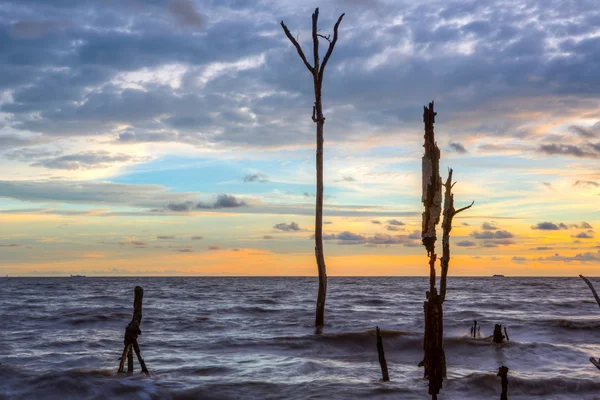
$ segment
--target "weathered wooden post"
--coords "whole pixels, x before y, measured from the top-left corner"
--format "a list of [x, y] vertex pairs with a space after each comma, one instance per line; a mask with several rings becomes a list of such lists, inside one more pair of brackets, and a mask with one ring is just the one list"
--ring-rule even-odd
[[[422, 200], [424, 207], [424, 211], [422, 215], [422, 242], [429, 258], [429, 268], [430, 272], [429, 287], [424, 304], [424, 358], [419, 365], [424, 367], [424, 375], [429, 381], [429, 394], [436, 400], [442, 385], [443, 380], [446, 376], [446, 361], [443, 346], [443, 312], [442, 305], [445, 299], [450, 256], [450, 245], [449, 241], [453, 217], [473, 205], [473, 204], [455, 211], [452, 190], [455, 183], [452, 183], [452, 169], [450, 169], [446, 183], [442, 184], [439, 169], [440, 151], [435, 140], [434, 126], [436, 113], [434, 109], [433, 100], [428, 107], [424, 107], [423, 119], [425, 131], [424, 140], [424, 155], [422, 159]], [[436, 229], [442, 213], [442, 187], [445, 187], [442, 228], [443, 232], [442, 244], [443, 250], [441, 261], [440, 292], [437, 292], [435, 264], [437, 257], [435, 250], [435, 245], [437, 238]]]
[[385, 382], [390, 381], [389, 376], [387, 364], [385, 357], [382, 339], [378, 325], [376, 328], [377, 344], [378, 356], [381, 369], [382, 373], [382, 381]]
[[[323, 192], [324, 188], [323, 179], [323, 148], [324, 138], [323, 134], [325, 118], [323, 114], [322, 103], [322, 86], [325, 67], [332, 53], [338, 38], [338, 28], [345, 14], [341, 15], [334, 26], [333, 38], [319, 34], [317, 25], [319, 12], [317, 7], [312, 15], [312, 32], [314, 65], [310, 64], [306, 58], [301, 47], [282, 20], [281, 25], [287, 38], [292, 42], [305, 65], [312, 74], [315, 98], [312, 113], [312, 119], [316, 126], [316, 169], [317, 173], [315, 231], [315, 255], [318, 268], [319, 284], [316, 309], [315, 324], [317, 328], [324, 326], [324, 314], [327, 286], [326, 266], [324, 257], [322, 236]], [[319, 58], [319, 38], [329, 41], [329, 46], [321, 65]]]
[[141, 333], [140, 327], [142, 316], [142, 310], [143, 290], [140, 286], [136, 286], [134, 292], [134, 311], [132, 319], [125, 329], [124, 344], [124, 349], [120, 361], [118, 373], [124, 372], [124, 365], [126, 358], [128, 361], [128, 373], [133, 373], [133, 361], [132, 348], [135, 352], [143, 373], [149, 374], [144, 361], [141, 355], [141, 351], [137, 342], [137, 338]]
[[497, 375], [501, 377], [501, 381], [502, 389], [500, 400], [508, 400], [507, 394], [507, 390], [508, 380], [507, 376], [509, 369], [509, 368], [503, 365], [499, 368]]

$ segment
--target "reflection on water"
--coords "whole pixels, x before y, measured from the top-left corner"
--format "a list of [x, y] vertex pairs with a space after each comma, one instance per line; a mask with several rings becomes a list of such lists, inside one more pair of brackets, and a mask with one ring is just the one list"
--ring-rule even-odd
[[[313, 325], [317, 278], [15, 278], [0, 280], [0, 398], [171, 398], [175, 399], [278, 398], [375, 398], [428, 399], [422, 370], [416, 366], [422, 358], [422, 310], [427, 278], [330, 278], [324, 334], [315, 336]], [[600, 372], [588, 362], [589, 355], [600, 356], [600, 311], [586, 285], [577, 278], [450, 278], [445, 311], [445, 344], [449, 374], [439, 399], [466, 399], [499, 398], [500, 382], [495, 373], [502, 363], [509, 367], [509, 398], [514, 399], [592, 399], [600, 390]], [[144, 311], [139, 342], [151, 376], [116, 376], [124, 330], [132, 315], [133, 288], [137, 285], [144, 287]], [[493, 346], [489, 340], [468, 338], [473, 319], [482, 325], [482, 336], [491, 335], [495, 323], [507, 324], [511, 342]], [[380, 325], [392, 382], [381, 384], [374, 326]]]

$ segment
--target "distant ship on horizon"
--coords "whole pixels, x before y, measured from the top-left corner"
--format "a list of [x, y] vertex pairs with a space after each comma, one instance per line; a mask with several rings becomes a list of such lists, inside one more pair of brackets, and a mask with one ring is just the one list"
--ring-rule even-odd
[[495, 274], [491, 277], [496, 278], [502, 278], [505, 276], [501, 274]]
[[84, 278], [87, 276], [83, 275], [70, 275], [71, 278]]

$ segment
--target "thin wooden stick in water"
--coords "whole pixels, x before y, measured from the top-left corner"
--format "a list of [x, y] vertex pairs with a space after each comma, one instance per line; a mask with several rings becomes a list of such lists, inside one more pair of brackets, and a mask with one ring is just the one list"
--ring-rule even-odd
[[381, 367], [382, 373], [382, 381], [385, 382], [390, 381], [389, 376], [387, 364], [385, 357], [382, 339], [378, 325], [376, 328], [377, 344], [377, 346], [379, 361]]

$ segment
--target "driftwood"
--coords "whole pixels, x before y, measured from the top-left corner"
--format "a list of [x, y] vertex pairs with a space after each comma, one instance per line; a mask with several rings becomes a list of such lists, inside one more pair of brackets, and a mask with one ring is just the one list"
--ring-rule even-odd
[[600, 306], [600, 298], [594, 287], [591, 282], [587, 278], [580, 274], [579, 277], [583, 280], [584, 280], [592, 292], [593, 295], [598, 305]]
[[509, 369], [509, 368], [503, 365], [499, 368], [497, 375], [501, 377], [501, 381], [502, 389], [500, 400], [508, 400], [507, 394], [507, 390], [508, 380], [507, 376]]
[[[600, 306], [600, 298], [597, 293], [592, 283], [587, 278], [580, 274], [579, 277], [583, 280], [584, 280], [592, 292], [593, 295], [598, 305]], [[589, 359], [591, 363], [599, 369], [600, 369], [600, 359], [595, 359], [594, 357], [590, 357]]]
[[[322, 233], [323, 193], [323, 132], [325, 119], [322, 108], [322, 84], [325, 67], [332, 53], [338, 38], [338, 28], [345, 14], [341, 15], [334, 26], [333, 38], [319, 34], [317, 25], [319, 12], [317, 7], [312, 15], [312, 31], [314, 66], [309, 63], [299, 43], [290, 32], [282, 20], [281, 25], [287, 38], [292, 42], [304, 64], [313, 76], [313, 81], [315, 100], [312, 112], [312, 119], [316, 126], [316, 168], [317, 172], [315, 238], [315, 255], [318, 267], [319, 281], [315, 321], [315, 327], [322, 327], [324, 323], [324, 314], [327, 286], [326, 268], [323, 250]], [[319, 58], [319, 38], [329, 41], [329, 46], [321, 65]]]
[[138, 337], [141, 333], [140, 327], [142, 316], [142, 310], [143, 290], [140, 286], [136, 286], [134, 292], [134, 311], [132, 319], [125, 329], [124, 344], [124, 349], [120, 361], [118, 373], [124, 372], [124, 365], [126, 358], [128, 361], [128, 373], [133, 373], [133, 359], [132, 348], [135, 352], [143, 373], [147, 374], [149, 373], [142, 357], [140, 349], [137, 340]]
[[[424, 110], [423, 114], [424, 130], [424, 154], [422, 160], [422, 200], [424, 207], [424, 211], [422, 215], [422, 242], [429, 258], [429, 268], [430, 272], [429, 287], [424, 304], [424, 359], [419, 365], [424, 367], [424, 375], [429, 381], [429, 394], [436, 400], [442, 385], [443, 380], [446, 376], [446, 360], [443, 345], [443, 310], [442, 305], [445, 300], [450, 256], [450, 235], [453, 217], [457, 214], [471, 207], [474, 203], [457, 211], [454, 207], [452, 173], [450, 168], [446, 183], [442, 184], [439, 169], [440, 151], [435, 140], [434, 126], [436, 113], [434, 109], [433, 100]], [[440, 287], [439, 295], [436, 286], [436, 277], [435, 264], [437, 257], [435, 250], [435, 245], [437, 238], [436, 227], [439, 223], [442, 212], [442, 187], [445, 187], [442, 230], [443, 230]], [[473, 335], [477, 330], [473, 326]]]
[[382, 338], [381, 336], [379, 327], [377, 325], [376, 329], [377, 343], [377, 347], [379, 362], [381, 367], [382, 375], [382, 381], [385, 382], [390, 381], [389, 376], [387, 364], [385, 357]]

